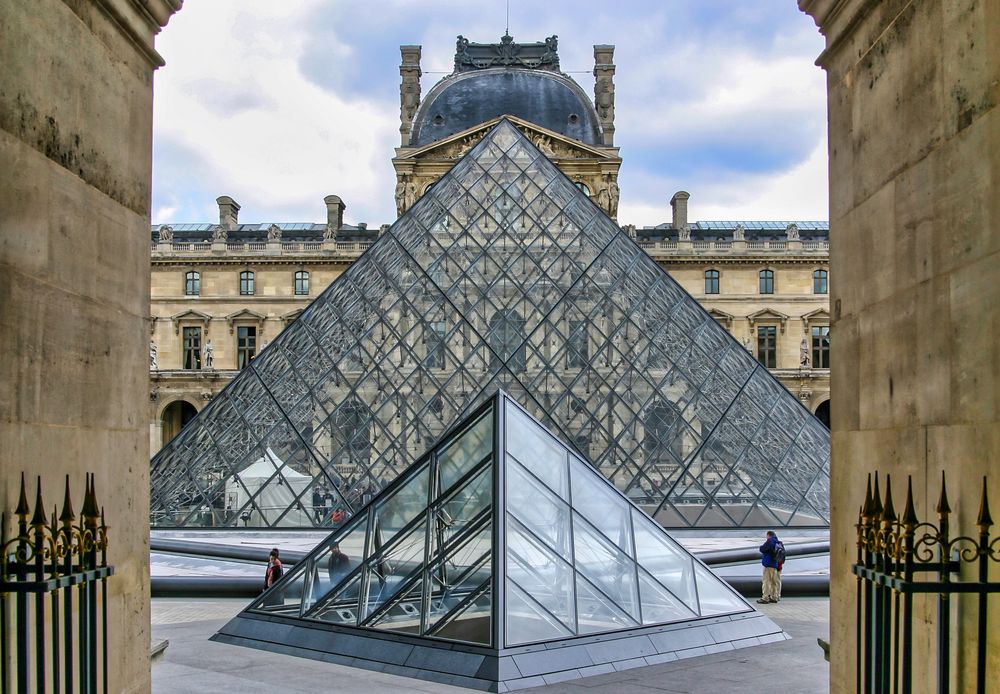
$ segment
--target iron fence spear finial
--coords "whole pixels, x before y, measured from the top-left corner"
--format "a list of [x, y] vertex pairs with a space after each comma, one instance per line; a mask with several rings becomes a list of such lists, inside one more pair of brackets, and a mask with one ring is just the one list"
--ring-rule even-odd
[[883, 508], [879, 488], [878, 472], [876, 470], [874, 477], [874, 482], [872, 504], [872, 514], [873, 518], [878, 519], [880, 516]]
[[902, 523], [906, 527], [908, 531], [913, 532], [919, 520], [915, 512], [915, 508], [913, 500], [912, 485], [912, 476], [908, 476], [907, 488], [907, 492], [902, 519]]
[[890, 475], [886, 475], [885, 485], [886, 489], [884, 506], [882, 512], [882, 519], [884, 522], [893, 523], [897, 518], [894, 510], [892, 498]]
[[40, 528], [46, 526], [46, 520], [44, 506], [41, 489], [41, 479], [39, 475], [37, 478], [37, 485], [35, 507], [30, 524], [33, 528]]
[[946, 487], [946, 480], [945, 471], [942, 470], [941, 477], [941, 493], [937, 505], [936, 510], [939, 516], [946, 516], [951, 513]]
[[30, 512], [30, 507], [27, 500], [25, 480], [24, 473], [22, 472], [21, 477], [19, 499], [14, 511], [15, 515], [20, 516], [20, 522], [25, 523]]
[[989, 507], [987, 487], [987, 479], [984, 474], [982, 482], [982, 487], [980, 507], [977, 519], [977, 525], [981, 533], [988, 533], [988, 529], [993, 523]]
[[71, 524], [75, 517], [72, 506], [69, 475], [67, 473], [65, 480], [65, 486], [63, 508], [59, 518], [60, 521], [65, 525]]

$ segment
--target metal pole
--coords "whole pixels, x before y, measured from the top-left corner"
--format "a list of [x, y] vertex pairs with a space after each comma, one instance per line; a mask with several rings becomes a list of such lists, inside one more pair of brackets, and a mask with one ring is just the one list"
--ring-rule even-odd
[[937, 508], [939, 519], [939, 559], [938, 576], [943, 588], [938, 595], [938, 637], [937, 641], [938, 673], [937, 689], [939, 694], [948, 694], [950, 678], [950, 595], [946, 584], [950, 582], [949, 563], [950, 559], [949, 532], [949, 515], [951, 510], [947, 498], [945, 474], [942, 470], [942, 486]]
[[[979, 535], [978, 559], [979, 563], [979, 582], [985, 587], [989, 580], [990, 540], [990, 527], [993, 523], [989, 509], [986, 479], [984, 475], [982, 485], [982, 491], [980, 508], [977, 520]], [[986, 678], [988, 634], [987, 626], [988, 618], [988, 593], [980, 592], [978, 596], [978, 624], [977, 647], [977, 694], [986, 694]]]

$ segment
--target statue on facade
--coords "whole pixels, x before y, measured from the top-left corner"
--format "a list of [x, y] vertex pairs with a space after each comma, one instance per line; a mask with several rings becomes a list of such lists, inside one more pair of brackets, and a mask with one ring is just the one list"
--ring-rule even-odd
[[740, 223], [736, 225], [733, 234], [733, 241], [745, 241], [745, 228], [743, 224]]
[[332, 226], [328, 224], [325, 228], [323, 232], [323, 241], [331, 241], [335, 240], [336, 233], [336, 229]]
[[204, 349], [204, 365], [206, 369], [214, 369], [214, 348], [211, 339], [208, 339]]
[[754, 352], [752, 344], [752, 340], [750, 336], [747, 336], [743, 342], [743, 347], [753, 356]]
[[616, 176], [612, 174], [608, 174], [606, 178], [607, 179], [608, 197], [609, 202], [608, 211], [609, 216], [613, 218], [617, 218], [617, 214], [620, 194], [620, 188], [617, 183]]
[[808, 339], [803, 338], [800, 344], [800, 367], [807, 367], [811, 366], [811, 357], [809, 351]]
[[226, 227], [222, 225], [218, 225], [213, 231], [212, 240], [215, 242], [226, 242], [228, 238], [228, 231]]
[[158, 370], [157, 355], [157, 347], [155, 341], [151, 339], [149, 343], [150, 370]]
[[551, 157], [555, 155], [551, 140], [548, 136], [541, 133], [536, 133], [531, 138], [531, 140], [541, 153], [548, 157]]
[[162, 243], [170, 243], [173, 239], [173, 230], [171, 226], [167, 225], [162, 225], [159, 230], [158, 235], [158, 241]]
[[271, 224], [267, 230], [267, 241], [280, 241], [282, 237], [282, 231], [280, 227], [275, 224]]
[[416, 201], [417, 197], [416, 190], [416, 186], [412, 179], [408, 178], [404, 187], [404, 204], [406, 210], [410, 209]]
[[401, 217], [406, 210], [405, 197], [407, 175], [403, 174], [398, 177], [394, 195], [397, 209], [397, 217]]
[[794, 224], [789, 224], [786, 228], [786, 236], [787, 240], [792, 241], [796, 241], [800, 239], [799, 228]]
[[599, 75], [595, 86], [595, 103], [600, 119], [604, 122], [612, 122], [614, 119], [614, 88], [610, 77]]
[[690, 241], [691, 236], [690, 233], [690, 228], [687, 224], [678, 229], [678, 239], [681, 241]]

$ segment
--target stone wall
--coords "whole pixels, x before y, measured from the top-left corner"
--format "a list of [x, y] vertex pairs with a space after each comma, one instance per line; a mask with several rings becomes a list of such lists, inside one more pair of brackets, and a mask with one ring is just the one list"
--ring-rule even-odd
[[109, 559], [117, 573], [109, 582], [109, 667], [113, 691], [149, 691], [148, 424], [145, 417], [148, 395], [149, 224], [153, 71], [162, 61], [153, 49], [153, 37], [180, 6], [180, 0], [7, 0], [0, 4], [0, 326], [0, 502], [8, 513], [15, 505], [19, 473], [41, 474], [47, 506], [61, 500], [64, 476], [69, 475], [75, 496], [82, 492], [85, 471], [95, 471], [97, 490], [105, 506], [111, 541]]
[[[907, 474], [913, 476], [918, 515], [933, 521], [941, 471], [947, 469], [954, 528], [973, 531], [982, 476], [988, 474], [992, 499], [1000, 501], [1000, 301], [1000, 59], [1000, 4], [994, 0], [952, 0], [945, 2], [854, 0], [800, 0], [800, 7], [814, 17], [828, 41], [818, 62], [828, 73], [831, 234], [833, 349], [832, 563], [831, 600], [831, 691], [854, 691], [855, 581], [849, 569], [854, 555], [854, 524], [863, 499], [865, 473], [876, 470], [892, 474], [899, 509]], [[929, 691], [933, 685], [935, 608], [923, 600], [914, 650], [918, 691]], [[969, 691], [975, 633], [969, 601], [963, 600], [952, 644], [960, 660], [953, 691]], [[1000, 644], [994, 638], [990, 658], [993, 677], [1000, 676]], [[992, 620], [1000, 619], [1000, 607], [994, 599]]]

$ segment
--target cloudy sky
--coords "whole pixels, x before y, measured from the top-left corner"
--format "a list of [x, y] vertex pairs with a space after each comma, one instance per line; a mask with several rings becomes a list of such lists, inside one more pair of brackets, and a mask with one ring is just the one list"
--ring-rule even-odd
[[[242, 205], [241, 222], [325, 221], [324, 195], [335, 193], [346, 201], [348, 222], [388, 223], [394, 220], [392, 154], [399, 141], [399, 44], [422, 44], [423, 93], [451, 69], [458, 33], [476, 42], [497, 41], [504, 29], [505, 2], [456, 0], [188, 0], [157, 41], [167, 65], [155, 74], [153, 223], [217, 221], [216, 197], [228, 193]], [[794, 0], [635, 0], [613, 3], [586, 0], [510, 1], [510, 31], [517, 41], [535, 41], [558, 33], [561, 67], [592, 93], [593, 43], [616, 44], [616, 142], [623, 158], [619, 221], [643, 226], [668, 221], [671, 193], [682, 188], [692, 193], [690, 219], [827, 219], [825, 74], [812, 64], [824, 45], [811, 19], [797, 10]]]

